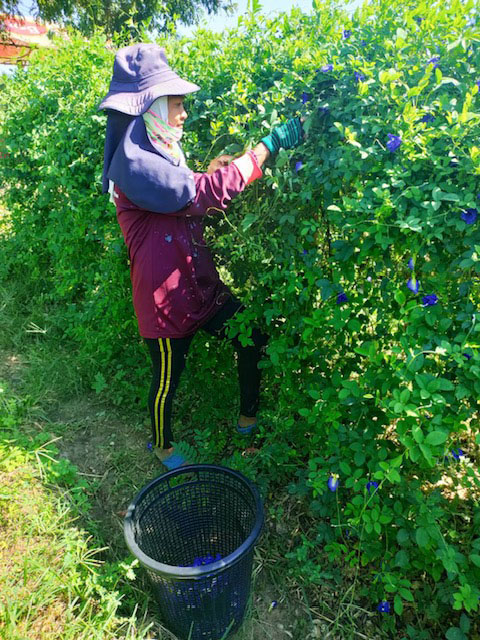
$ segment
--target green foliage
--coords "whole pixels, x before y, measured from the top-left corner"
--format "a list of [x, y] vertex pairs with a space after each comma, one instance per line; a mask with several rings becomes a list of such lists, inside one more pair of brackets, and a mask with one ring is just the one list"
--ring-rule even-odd
[[[202, 12], [206, 10], [208, 14], [224, 11], [228, 13], [232, 11], [232, 2], [228, 0], [168, 0], [164, 1], [148, 0], [140, 3], [127, 1], [113, 3], [106, 0], [84, 0], [74, 3], [55, 0], [36, 0], [30, 10], [35, 9], [35, 15], [43, 21], [58, 22], [73, 27], [89, 37], [94, 33], [95, 29], [102, 28], [107, 35], [112, 36], [122, 34], [123, 39], [138, 38], [146, 26], [161, 32], [174, 32], [176, 23], [192, 25], [198, 22]], [[21, 15], [23, 10], [15, 0], [0, 0], [0, 14]], [[2, 30], [2, 23], [0, 19], [0, 35]]]
[[[389, 601], [396, 616], [410, 624], [411, 637], [430, 637], [411, 625], [417, 620], [437, 638], [447, 620], [451, 638], [464, 634], [469, 617], [478, 612], [480, 572], [478, 441], [472, 434], [480, 391], [479, 314], [477, 307], [479, 285], [480, 221], [472, 221], [480, 193], [478, 79], [480, 30], [471, 16], [479, 1], [433, 3], [393, 0], [374, 0], [350, 17], [329, 3], [316, 0], [312, 17], [297, 11], [268, 20], [252, 9], [237, 28], [218, 37], [201, 30], [193, 40], [166, 40], [172, 67], [202, 87], [190, 100], [186, 149], [193, 169], [204, 170], [213, 156], [256, 143], [272, 126], [297, 113], [306, 116], [307, 141], [300, 149], [280, 152], [258, 181], [236, 200], [226, 216], [211, 217], [207, 237], [216, 253], [219, 268], [248, 307], [230, 326], [246, 344], [253, 321], [271, 335], [262, 367], [269, 428], [263, 430], [264, 443], [255, 468], [275, 487], [286, 486], [307, 505], [310, 523], [290, 558], [293, 572], [306, 581], [322, 583], [340, 561], [370, 576], [357, 586], [374, 608], [381, 599]], [[12, 227], [2, 247], [4, 276], [23, 282], [31, 304], [39, 299], [51, 306], [50, 322], [76, 346], [80, 367], [90, 368], [92, 386], [122, 403], [142, 396], [146, 371], [131, 308], [126, 254], [112, 208], [100, 193], [104, 117], [94, 111], [108, 84], [112, 57], [100, 35], [87, 42], [74, 37], [55, 52], [40, 53], [27, 71], [7, 81], [2, 94], [1, 125], [9, 156], [0, 165]], [[230, 355], [199, 336], [191, 346], [196, 369], [188, 370], [190, 390], [210, 388]], [[326, 488], [330, 474], [339, 474], [340, 485], [335, 494]], [[229, 461], [238, 468], [255, 469], [236, 453]], [[398, 149], [389, 151], [389, 133], [402, 139]], [[441, 491], [445, 478], [454, 479], [455, 492]], [[332, 568], [317, 562], [326, 547]], [[393, 630], [398, 618], [384, 614], [386, 627]], [[205, 422], [215, 403], [213, 398], [200, 415]], [[417, 295], [406, 284], [413, 278], [421, 283]]]

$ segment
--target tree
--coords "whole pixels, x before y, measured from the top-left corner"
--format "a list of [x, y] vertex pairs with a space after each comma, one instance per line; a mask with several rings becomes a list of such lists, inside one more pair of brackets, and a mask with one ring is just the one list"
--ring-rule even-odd
[[[224, 10], [228, 13], [234, 9], [235, 3], [231, 0], [146, 0], [142, 2], [132, 2], [128, 0], [82, 0], [74, 3], [70, 0], [36, 0], [37, 7], [36, 16], [43, 20], [51, 22], [58, 22], [73, 26], [86, 35], [91, 35], [94, 29], [99, 26], [104, 27], [106, 34], [110, 36], [121, 31], [125, 26], [133, 30], [144, 21], [149, 22], [149, 29], [164, 32], [170, 29], [178, 22], [188, 25], [195, 24], [200, 17], [201, 12], [204, 8], [209, 14]], [[13, 5], [12, 0], [0, 0], [0, 9], [4, 6]]]
[[19, 11], [19, 6], [17, 0], [0, 0], [0, 43], [5, 42], [7, 39], [5, 24], [2, 18], [9, 15], [16, 15]]

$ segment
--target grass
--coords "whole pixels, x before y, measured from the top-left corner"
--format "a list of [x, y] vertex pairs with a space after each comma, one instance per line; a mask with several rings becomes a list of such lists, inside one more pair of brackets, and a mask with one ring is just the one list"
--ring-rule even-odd
[[[136, 492], [161, 471], [153, 455], [145, 449], [149, 431], [144, 407], [121, 408], [105, 403], [84, 384], [69, 346], [48, 329], [48, 316], [18, 307], [13, 287], [0, 289], [0, 349], [0, 379], [4, 384], [2, 444], [6, 461], [1, 468], [2, 502], [9, 506], [2, 513], [3, 538], [0, 571], [0, 636], [6, 640], [88, 639], [124, 638], [174, 640], [161, 621], [143, 571], [133, 564], [123, 539], [123, 513]], [[291, 532], [301, 532], [304, 514], [299, 500], [284, 494], [269, 497], [265, 533], [256, 549], [250, 606], [235, 640], [314, 640], [318, 638], [340, 640], [388, 638], [377, 626], [377, 616], [358, 605], [345, 588], [344, 598], [330, 586], [308, 589], [290, 575], [284, 551], [291, 545]], [[179, 389], [178, 419], [183, 421], [187, 438], [195, 434], [192, 400]]]
[[[0, 549], [0, 637], [11, 640], [29, 639], [48, 640], [52, 639], [79, 640], [121, 637], [128, 638], [148, 638], [148, 625], [140, 622], [133, 627], [130, 619], [120, 616], [121, 596], [117, 588], [119, 573], [110, 572], [110, 582], [117, 582], [112, 589], [107, 589], [108, 582], [107, 575], [98, 571], [100, 564], [97, 558], [102, 550], [94, 546], [90, 535], [74, 524], [72, 507], [67, 497], [45, 487], [45, 479], [52, 461], [48, 447], [29, 443], [22, 446], [13, 442], [23, 440], [21, 436], [0, 444], [0, 473], [2, 482], [0, 526], [2, 530]], [[7, 416], [3, 413], [2, 418], [4, 423]]]

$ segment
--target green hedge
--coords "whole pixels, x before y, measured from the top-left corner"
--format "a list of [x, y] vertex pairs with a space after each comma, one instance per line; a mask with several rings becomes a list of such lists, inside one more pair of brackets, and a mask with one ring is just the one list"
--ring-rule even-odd
[[[480, 391], [479, 314], [477, 307], [480, 268], [479, 171], [480, 30], [476, 20], [479, 2], [374, 0], [351, 17], [328, 2], [315, 1], [311, 17], [297, 10], [270, 20], [253, 11], [234, 29], [221, 35], [200, 31], [191, 39], [164, 41], [173, 68], [202, 87], [190, 100], [185, 144], [191, 168], [202, 171], [220, 151], [237, 151], [258, 141], [273, 125], [297, 113], [306, 115], [307, 141], [297, 150], [280, 152], [263, 177], [234, 202], [226, 215], [211, 217], [207, 234], [222, 274], [249, 307], [233, 328], [248, 342], [248, 326], [254, 321], [271, 334], [264, 370], [264, 401], [272, 426], [260, 455], [262, 477], [304, 499], [311, 517], [307, 530], [290, 553], [292, 570], [305, 580], [321, 585], [332, 573], [318, 561], [326, 551], [333, 566], [339, 561], [362, 569], [361, 591], [373, 604], [387, 600], [396, 616], [385, 616], [388, 627], [405, 624], [411, 637], [466, 637], [480, 597], [479, 476], [478, 396]], [[113, 56], [100, 35], [86, 42], [72, 35], [70, 42], [35, 57], [28, 70], [7, 81], [2, 96], [1, 127], [8, 154], [0, 166], [5, 185], [4, 202], [12, 214], [11, 233], [2, 241], [4, 275], [26, 283], [33, 308], [38, 299], [51, 306], [52, 321], [78, 349], [80, 363], [100, 372], [95, 385], [107, 385], [120, 403], [142, 394], [146, 363], [140, 349], [130, 299], [126, 255], [112, 207], [100, 193], [104, 120], [94, 109], [108, 87]], [[193, 350], [199, 368], [191, 371], [191, 387], [214, 381], [213, 364], [228, 367], [230, 353], [199, 337]], [[453, 490], [442, 490], [446, 478], [452, 479]]]

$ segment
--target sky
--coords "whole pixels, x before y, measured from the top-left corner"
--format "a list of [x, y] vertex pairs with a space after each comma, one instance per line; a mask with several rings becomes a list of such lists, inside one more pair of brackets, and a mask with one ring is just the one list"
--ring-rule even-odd
[[[247, 11], [248, 0], [236, 0], [237, 10], [233, 16], [226, 16], [224, 12], [218, 14], [213, 16], [208, 16], [205, 11], [205, 25], [213, 31], [220, 31], [226, 28], [231, 28], [237, 26], [238, 17]], [[312, 8], [312, 0], [260, 0], [263, 14], [268, 15], [278, 12], [290, 11], [294, 6], [309, 14]], [[338, 0], [339, 5], [344, 4], [346, 9], [351, 12], [363, 4], [363, 0]], [[179, 26], [177, 31], [182, 35], [190, 35], [195, 28]]]
[[[232, 16], [228, 16], [223, 12], [209, 16], [205, 11], [202, 25], [214, 31], [218, 32], [228, 28], [232, 28], [237, 25], [238, 17], [246, 12], [249, 0], [236, 0], [237, 9]], [[266, 15], [273, 15], [277, 12], [290, 11], [294, 6], [309, 14], [312, 8], [312, 0], [259, 0], [262, 7], [262, 13]], [[348, 12], [352, 12], [359, 6], [363, 5], [363, 0], [338, 0], [339, 5], [344, 4]], [[21, 0], [19, 4], [24, 16], [29, 17], [32, 4], [30, 0]], [[178, 25], [177, 30], [180, 35], [190, 36], [197, 27], [187, 27], [182, 25]], [[4, 65], [0, 64], [0, 74], [12, 72], [16, 69], [14, 65]]]

